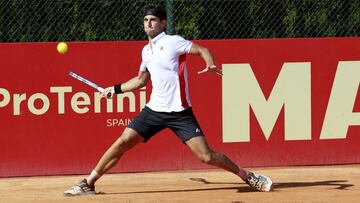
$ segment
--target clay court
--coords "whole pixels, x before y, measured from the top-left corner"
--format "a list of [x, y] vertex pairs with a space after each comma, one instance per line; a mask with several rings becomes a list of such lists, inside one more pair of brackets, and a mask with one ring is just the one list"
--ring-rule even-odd
[[252, 170], [271, 176], [275, 183], [273, 191], [268, 193], [256, 192], [243, 183], [239, 181], [237, 177], [229, 173], [218, 170], [178, 171], [160, 172], [108, 174], [98, 181], [96, 190], [98, 194], [94, 196], [66, 197], [62, 195], [63, 191], [85, 176], [50, 176], [40, 177], [6, 178], [0, 179], [0, 190], [1, 202], [13, 203], [18, 202], [55, 202], [123, 202], [127, 203], [134, 202], [231, 202], [235, 203], [244, 202], [356, 202], [360, 197], [360, 165], [338, 165], [333, 166], [292, 167], [284, 168], [257, 168]]

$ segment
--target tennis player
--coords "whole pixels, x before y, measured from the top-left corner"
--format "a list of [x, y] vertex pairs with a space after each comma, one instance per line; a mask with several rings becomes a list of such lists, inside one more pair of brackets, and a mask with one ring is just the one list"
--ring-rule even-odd
[[244, 169], [239, 166], [222, 153], [213, 151], [209, 146], [205, 138], [202, 130], [193, 113], [188, 92], [187, 69], [185, 61], [187, 54], [198, 55], [204, 60], [206, 67], [197, 73], [214, 73], [222, 76], [222, 71], [214, 63], [213, 57], [211, 53], [208, 49], [176, 35], [172, 36], [165, 34], [166, 16], [164, 9], [157, 5], [150, 4], [144, 7], [144, 30], [148, 37], [149, 43], [145, 45], [142, 51], [142, 61], [138, 75], [124, 83], [115, 85], [112, 87], [107, 87], [103, 93], [104, 98], [110, 92], [112, 95], [135, 90], [145, 86], [151, 79], [152, 85], [152, 90], [150, 100], [142, 110], [138, 116], [134, 118], [121, 135], [104, 154], [90, 175], [65, 192], [64, 195], [69, 196], [89, 194], [95, 194], [95, 182], [110, 169], [116, 165], [121, 157], [129, 150], [141, 142], [146, 142], [153, 136], [165, 128], [171, 129], [182, 142], [187, 145], [197, 158], [204, 163], [221, 168], [238, 176], [253, 188], [260, 191], [270, 191], [272, 187], [272, 182], [270, 178]]

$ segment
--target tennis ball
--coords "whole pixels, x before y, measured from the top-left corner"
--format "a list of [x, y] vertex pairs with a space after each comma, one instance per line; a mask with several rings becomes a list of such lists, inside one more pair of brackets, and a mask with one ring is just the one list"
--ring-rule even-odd
[[68, 45], [64, 42], [59, 42], [57, 46], [57, 51], [62, 54], [65, 54], [66, 53], [68, 49]]

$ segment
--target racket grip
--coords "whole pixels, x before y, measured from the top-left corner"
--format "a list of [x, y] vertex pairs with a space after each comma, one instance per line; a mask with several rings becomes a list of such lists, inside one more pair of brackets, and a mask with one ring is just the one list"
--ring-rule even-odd
[[[97, 90], [102, 93], [103, 92], [106, 90], [101, 87], [97, 87]], [[110, 92], [109, 91], [106, 95], [107, 98], [111, 98], [112, 97], [112, 93]]]
[[111, 98], [112, 94], [111, 92], [108, 92], [106, 96], [107, 98]]

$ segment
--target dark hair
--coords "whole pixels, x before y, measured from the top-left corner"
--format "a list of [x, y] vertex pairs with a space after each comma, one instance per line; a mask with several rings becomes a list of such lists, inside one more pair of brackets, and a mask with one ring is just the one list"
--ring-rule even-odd
[[144, 16], [148, 15], [152, 15], [157, 17], [161, 19], [159, 20], [166, 20], [166, 13], [164, 9], [159, 5], [153, 4], [147, 4], [144, 8]]

